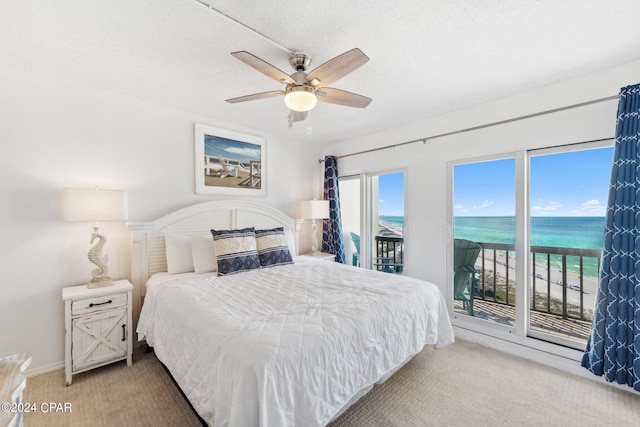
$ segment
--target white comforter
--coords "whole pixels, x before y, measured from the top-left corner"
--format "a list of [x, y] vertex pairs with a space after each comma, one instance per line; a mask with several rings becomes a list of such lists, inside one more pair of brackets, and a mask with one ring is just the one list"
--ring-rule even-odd
[[214, 426], [308, 426], [325, 425], [358, 396], [358, 392], [371, 386], [421, 350], [425, 344], [448, 345], [454, 339], [444, 299], [435, 285], [423, 281], [326, 262], [296, 258], [296, 264], [252, 271], [224, 277], [207, 277], [173, 280], [149, 286], [137, 329], [138, 335], [154, 348], [157, 356], [168, 368], [200, 416]]

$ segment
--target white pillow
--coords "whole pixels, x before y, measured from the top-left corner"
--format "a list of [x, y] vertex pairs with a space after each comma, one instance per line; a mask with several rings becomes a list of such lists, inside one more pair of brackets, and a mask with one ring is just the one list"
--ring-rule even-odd
[[284, 232], [285, 240], [289, 249], [289, 250], [292, 255], [296, 255], [297, 253], [296, 249], [294, 236], [292, 230], [288, 228], [284, 227]]
[[165, 245], [167, 264], [167, 270], [169, 274], [176, 274], [188, 272], [193, 272], [194, 268], [190, 237], [181, 235], [165, 234]]
[[217, 271], [217, 262], [213, 238], [204, 236], [191, 236], [191, 247], [194, 269], [196, 273], [200, 273], [213, 272]]

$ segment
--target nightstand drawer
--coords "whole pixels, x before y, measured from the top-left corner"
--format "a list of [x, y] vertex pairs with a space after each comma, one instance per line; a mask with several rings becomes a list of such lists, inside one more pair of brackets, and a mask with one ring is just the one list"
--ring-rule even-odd
[[127, 292], [97, 297], [77, 300], [73, 300], [71, 306], [71, 315], [87, 314], [96, 312], [107, 309], [111, 309], [119, 307], [123, 307], [127, 305]]

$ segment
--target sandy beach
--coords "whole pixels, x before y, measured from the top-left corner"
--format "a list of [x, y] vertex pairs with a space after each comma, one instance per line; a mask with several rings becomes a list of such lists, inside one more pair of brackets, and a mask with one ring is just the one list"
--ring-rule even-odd
[[395, 225], [385, 222], [380, 221], [379, 224], [378, 222], [379, 228], [378, 235], [389, 236], [393, 236], [402, 237], [403, 231], [402, 233], [402, 228], [399, 227]]

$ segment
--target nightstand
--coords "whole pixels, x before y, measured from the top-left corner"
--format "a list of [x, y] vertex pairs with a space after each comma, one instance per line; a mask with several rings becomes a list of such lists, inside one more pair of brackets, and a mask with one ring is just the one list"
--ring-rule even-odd
[[132, 295], [133, 285], [127, 280], [114, 281], [114, 286], [100, 287], [90, 289], [85, 285], [64, 288], [62, 292], [62, 298], [65, 304], [65, 367], [66, 385], [72, 385], [72, 375], [114, 362], [126, 359], [129, 367], [132, 363]]
[[313, 255], [309, 253], [301, 255], [303, 256], [321, 260], [330, 261], [335, 262], [335, 254], [325, 253], [320, 251], [317, 255]]

